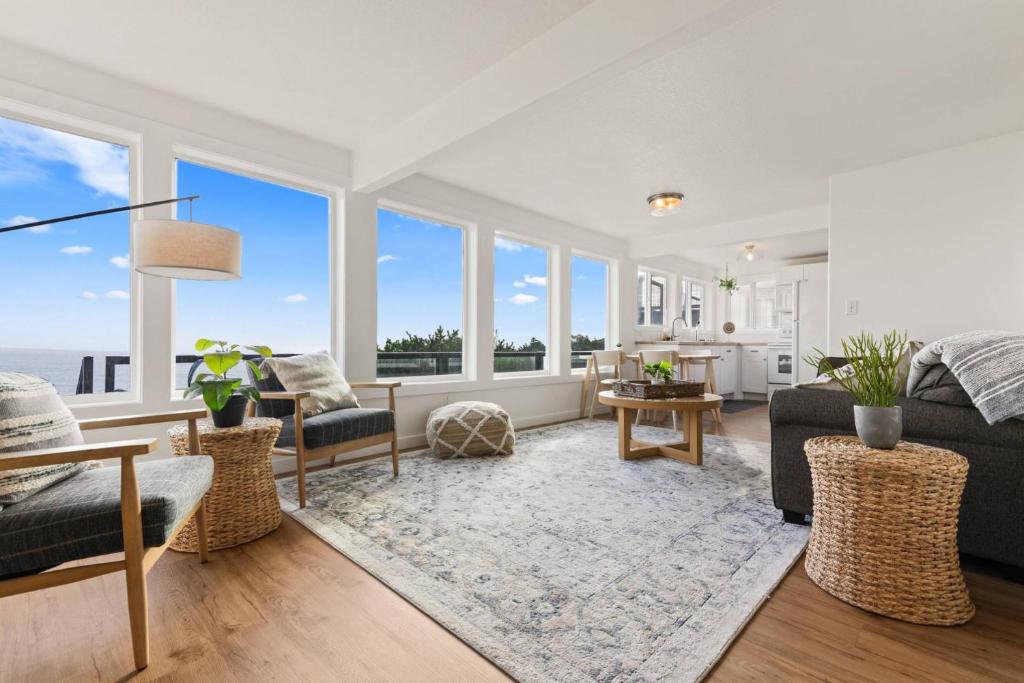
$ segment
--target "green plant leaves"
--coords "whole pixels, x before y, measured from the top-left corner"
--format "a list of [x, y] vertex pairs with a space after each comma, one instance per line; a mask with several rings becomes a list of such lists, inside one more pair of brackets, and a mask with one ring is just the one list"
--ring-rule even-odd
[[245, 360], [252, 373], [255, 380], [262, 380], [263, 378], [262, 372], [258, 364], [251, 360]]
[[243, 355], [240, 351], [217, 352], [204, 354], [203, 358], [204, 362], [211, 372], [225, 379], [225, 374], [243, 360]]
[[256, 353], [265, 358], [269, 358], [273, 355], [271, 350], [269, 346], [263, 345], [247, 345], [246, 348]]
[[219, 345], [223, 346], [224, 342], [217, 341], [204, 338], [199, 338], [195, 343], [195, 350], [201, 353], [214, 346]]
[[904, 372], [900, 366], [907, 340], [907, 334], [900, 335], [893, 329], [879, 341], [870, 333], [863, 332], [859, 335], [846, 338], [841, 341], [843, 352], [851, 370], [847, 371], [845, 367], [835, 368], [822, 351], [817, 348], [802, 360], [814, 366], [822, 368], [823, 372], [853, 395], [858, 405], [876, 407], [894, 407]]

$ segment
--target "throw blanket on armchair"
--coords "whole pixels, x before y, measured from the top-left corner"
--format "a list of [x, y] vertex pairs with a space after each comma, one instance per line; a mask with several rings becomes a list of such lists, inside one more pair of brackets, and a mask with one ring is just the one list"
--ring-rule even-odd
[[946, 365], [963, 387], [977, 408], [990, 425], [1018, 415], [1024, 415], [1024, 335], [992, 331], [976, 331], [943, 338], [926, 346], [912, 358], [908, 379], [909, 396], [930, 367], [941, 363]]

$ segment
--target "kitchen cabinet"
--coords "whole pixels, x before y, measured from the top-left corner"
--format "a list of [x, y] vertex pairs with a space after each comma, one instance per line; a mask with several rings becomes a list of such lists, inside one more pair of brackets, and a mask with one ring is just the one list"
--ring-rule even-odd
[[[740, 354], [736, 346], [725, 346], [717, 345], [712, 347], [699, 347], [692, 350], [685, 347], [680, 349], [680, 353], [699, 355], [707, 354], [720, 355], [719, 359], [712, 361], [715, 369], [716, 387], [719, 395], [732, 395], [736, 393], [737, 367], [737, 358]], [[704, 381], [704, 366], [695, 364], [690, 367], [691, 379], [699, 381]]]
[[767, 346], [743, 346], [741, 352], [742, 359], [741, 366], [741, 376], [742, 392], [749, 393], [767, 394]]

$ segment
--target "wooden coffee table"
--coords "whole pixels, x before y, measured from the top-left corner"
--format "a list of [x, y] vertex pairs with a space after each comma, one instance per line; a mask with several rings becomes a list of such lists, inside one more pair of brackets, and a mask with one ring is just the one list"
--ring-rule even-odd
[[[616, 395], [612, 390], [599, 393], [598, 399], [601, 404], [617, 409], [618, 420], [619, 458], [625, 460], [654, 456], [661, 456], [701, 466], [703, 462], [703, 439], [702, 416], [704, 411], [720, 408], [723, 401], [721, 396], [706, 393], [696, 397], [673, 399], [638, 399]], [[632, 439], [632, 428], [638, 410], [672, 411], [682, 415], [685, 441], [667, 444], [653, 444]]]

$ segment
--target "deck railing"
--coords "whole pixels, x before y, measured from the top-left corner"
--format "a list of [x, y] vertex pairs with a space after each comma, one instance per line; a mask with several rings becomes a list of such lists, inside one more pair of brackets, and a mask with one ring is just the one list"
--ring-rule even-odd
[[[445, 352], [426, 351], [422, 352], [377, 352], [377, 377], [443, 376], [462, 373], [462, 351]], [[500, 372], [531, 371], [543, 370], [545, 366], [546, 351], [495, 351], [495, 369]], [[131, 361], [130, 356], [124, 355], [103, 356], [104, 368], [104, 392], [109, 393], [123, 390], [116, 388], [116, 370], [118, 366], [128, 366]], [[94, 392], [94, 372], [95, 356], [84, 356], [81, 361], [75, 394], [90, 394]], [[192, 377], [202, 364], [202, 357], [191, 354], [175, 355], [175, 365], [189, 365], [188, 380]], [[571, 351], [571, 367], [575, 369], [584, 367], [590, 351]], [[291, 356], [296, 354], [274, 354], [279, 357]], [[254, 354], [246, 359], [258, 359]]]

